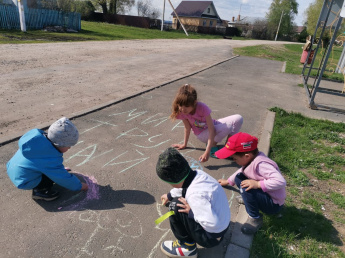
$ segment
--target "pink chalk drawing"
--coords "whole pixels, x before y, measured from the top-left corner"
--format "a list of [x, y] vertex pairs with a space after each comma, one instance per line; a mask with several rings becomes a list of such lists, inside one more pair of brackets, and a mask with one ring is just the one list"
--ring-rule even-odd
[[[88, 191], [87, 189], [85, 198], [78, 202], [67, 206], [65, 207], [59, 207], [58, 210], [79, 210], [83, 208], [87, 202], [91, 201], [92, 200], [96, 200], [100, 199], [99, 187], [97, 183], [97, 181], [94, 176], [92, 176], [84, 175], [78, 172], [73, 173], [76, 174], [83, 178], [85, 182], [88, 186]], [[76, 198], [84, 193], [84, 191], [82, 191], [72, 197], [64, 202], [65, 203], [70, 201]]]

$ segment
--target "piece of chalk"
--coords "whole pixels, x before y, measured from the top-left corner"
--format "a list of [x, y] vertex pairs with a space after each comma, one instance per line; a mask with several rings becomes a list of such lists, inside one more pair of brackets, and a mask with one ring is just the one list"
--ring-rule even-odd
[[160, 205], [164, 205], [165, 200], [162, 200], [162, 204]]

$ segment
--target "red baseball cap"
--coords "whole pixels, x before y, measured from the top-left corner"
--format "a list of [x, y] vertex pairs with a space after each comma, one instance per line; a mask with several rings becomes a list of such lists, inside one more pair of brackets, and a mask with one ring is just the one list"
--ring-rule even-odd
[[223, 159], [231, 156], [237, 152], [246, 152], [251, 151], [257, 149], [258, 140], [255, 136], [251, 136], [250, 134], [242, 132], [240, 132], [228, 138], [228, 141], [224, 147], [216, 152], [215, 153], [215, 154], [219, 159]]

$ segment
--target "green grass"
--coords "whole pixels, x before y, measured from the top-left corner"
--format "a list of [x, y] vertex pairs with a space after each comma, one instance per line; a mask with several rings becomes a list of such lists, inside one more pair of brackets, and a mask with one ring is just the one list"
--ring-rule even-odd
[[78, 41], [96, 41], [119, 40], [148, 39], [219, 39], [223, 37], [216, 35], [211, 35], [192, 33], [187, 37], [183, 31], [178, 31], [174, 30], [168, 31], [163, 31], [156, 29], [146, 29], [134, 27], [104, 23], [83, 21], [81, 23], [81, 31], [77, 33], [68, 33], [48, 32], [41, 30], [31, 30], [24, 33], [19, 30], [0, 30], [0, 44], [33, 43], [59, 42]]
[[250, 257], [345, 257], [344, 249], [345, 237], [339, 233], [339, 229], [345, 228], [345, 124], [308, 118], [296, 113], [289, 113], [279, 108], [270, 109], [276, 113], [276, 117], [271, 139], [270, 157], [277, 162], [287, 181], [287, 198], [282, 219], [274, 216], [264, 216], [264, 227], [255, 235]]
[[[280, 61], [286, 61], [286, 73], [296, 74], [300, 75], [302, 72], [303, 66], [300, 62], [302, 51], [302, 44], [286, 44], [284, 45], [266, 45], [252, 46], [234, 49], [234, 54], [248, 56], [263, 58]], [[330, 56], [328, 60], [326, 70], [323, 75], [323, 77], [329, 79], [339, 81], [344, 81], [344, 74], [333, 73], [337, 66], [342, 51], [342, 47], [334, 46]], [[321, 49], [318, 53], [313, 67], [318, 67], [321, 61], [325, 49]], [[316, 75], [316, 71], [312, 71], [311, 75], [314, 76]]]

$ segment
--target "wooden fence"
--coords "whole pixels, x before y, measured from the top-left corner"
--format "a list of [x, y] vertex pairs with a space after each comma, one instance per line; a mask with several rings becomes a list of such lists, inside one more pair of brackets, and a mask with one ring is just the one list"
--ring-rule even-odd
[[[25, 12], [25, 21], [27, 30], [34, 29], [42, 29], [48, 26], [60, 26], [78, 31], [80, 31], [81, 27], [81, 15], [78, 13], [69, 13], [55, 10], [43, 9], [36, 9], [28, 8]], [[0, 28], [5, 29], [20, 29], [19, 11], [17, 7], [12, 5], [0, 5]]]

